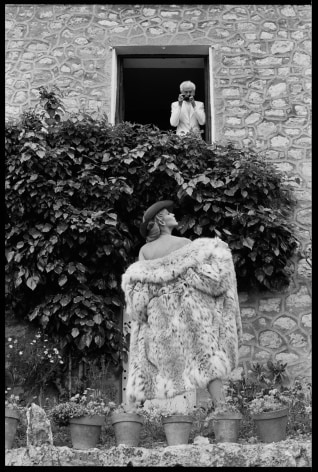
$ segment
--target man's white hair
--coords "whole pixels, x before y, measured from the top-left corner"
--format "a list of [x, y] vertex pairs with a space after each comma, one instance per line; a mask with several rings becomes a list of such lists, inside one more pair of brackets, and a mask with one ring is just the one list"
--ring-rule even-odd
[[194, 83], [190, 81], [185, 81], [180, 84], [180, 91], [182, 92], [184, 88], [188, 87], [189, 88], [191, 87], [195, 92], [196, 87]]

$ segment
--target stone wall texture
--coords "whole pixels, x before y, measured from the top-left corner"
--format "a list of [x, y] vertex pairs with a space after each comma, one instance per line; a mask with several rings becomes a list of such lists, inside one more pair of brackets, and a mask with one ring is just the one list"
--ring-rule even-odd
[[22, 110], [37, 103], [37, 86], [54, 84], [64, 91], [66, 109], [73, 111], [83, 108], [89, 111], [101, 110], [110, 115], [112, 56], [111, 47], [121, 46], [170, 45], [208, 45], [214, 48], [214, 84], [216, 140], [225, 139], [249, 146], [260, 152], [283, 172], [293, 188], [298, 201], [293, 220], [300, 242], [299, 253], [293, 262], [291, 286], [286, 293], [240, 293], [240, 300], [244, 330], [244, 344], [240, 350], [242, 368], [248, 369], [250, 362], [263, 362], [270, 358], [288, 363], [288, 371], [291, 376], [310, 377], [311, 327], [311, 113], [311, 5], [194, 5], [30, 4], [6, 4], [6, 118], [16, 118]]
[[78, 450], [66, 447], [57, 447], [46, 445], [38, 447], [31, 446], [27, 448], [6, 449], [5, 466], [68, 466], [123, 467], [127, 466], [142, 467], [211, 467], [312, 467], [312, 450], [310, 441], [286, 440], [277, 443], [248, 445], [232, 443], [221, 443], [202, 446], [191, 444], [150, 449], [121, 445], [107, 449], [101, 448], [95, 448], [87, 450]]

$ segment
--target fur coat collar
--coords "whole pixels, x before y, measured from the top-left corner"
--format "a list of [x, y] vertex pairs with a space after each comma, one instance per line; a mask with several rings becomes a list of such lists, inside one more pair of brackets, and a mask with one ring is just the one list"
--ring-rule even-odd
[[127, 269], [122, 278], [122, 288], [125, 294], [126, 310], [132, 321], [131, 330], [127, 395], [129, 401], [139, 401], [155, 398], [168, 398], [195, 388], [205, 388], [212, 379], [225, 377], [238, 365], [238, 344], [241, 333], [241, 322], [237, 295], [236, 280], [232, 256], [227, 244], [218, 238], [200, 238], [161, 258], [136, 262]]

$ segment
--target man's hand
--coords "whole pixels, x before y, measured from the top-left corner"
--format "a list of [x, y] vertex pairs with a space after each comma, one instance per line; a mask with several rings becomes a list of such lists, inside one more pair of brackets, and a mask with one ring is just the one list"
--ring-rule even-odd
[[194, 97], [192, 96], [190, 96], [189, 99], [190, 102], [193, 107], [194, 109], [196, 105], [195, 102]]
[[178, 102], [181, 107], [182, 105], [183, 100], [184, 102], [184, 98], [183, 94], [179, 94], [178, 98]]

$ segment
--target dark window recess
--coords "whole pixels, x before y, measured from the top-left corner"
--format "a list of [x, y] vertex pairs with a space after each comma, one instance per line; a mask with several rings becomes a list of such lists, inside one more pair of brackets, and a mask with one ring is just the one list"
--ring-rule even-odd
[[[189, 80], [195, 83], [196, 87], [195, 99], [204, 102], [207, 120], [205, 126], [201, 127], [204, 140], [208, 135], [207, 130], [210, 126], [210, 118], [208, 110], [208, 104], [207, 61], [203, 57], [189, 58], [184, 57], [168, 58], [153, 58], [127, 57], [121, 56], [119, 60], [118, 100], [117, 105], [116, 122], [126, 121], [143, 124], [153, 124], [163, 131], [177, 129], [170, 126], [171, 103], [177, 100], [179, 93], [179, 87], [181, 82]], [[164, 67], [164, 60], [170, 61], [169, 67]], [[175, 61], [175, 67], [171, 65], [171, 61]], [[187, 62], [186, 68], [181, 66]]]

